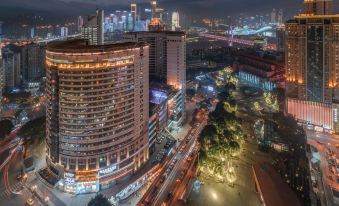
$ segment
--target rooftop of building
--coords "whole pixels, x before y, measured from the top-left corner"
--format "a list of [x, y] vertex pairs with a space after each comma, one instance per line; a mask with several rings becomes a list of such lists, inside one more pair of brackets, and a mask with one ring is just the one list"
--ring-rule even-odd
[[328, 18], [339, 17], [339, 14], [326, 14], [322, 15], [316, 14], [302, 14], [304, 13], [300, 14], [294, 17], [299, 18]]
[[299, 206], [301, 205], [296, 195], [288, 186], [279, 175], [273, 168], [273, 167], [268, 164], [254, 164], [252, 168], [254, 175], [257, 180], [258, 188], [261, 194], [264, 201], [265, 205], [270, 206], [285, 206], [287, 202], [289, 206]]
[[294, 19], [291, 19], [286, 22], [287, 23], [297, 23], [297, 20], [305, 20], [303, 19], [312, 20], [317, 20], [317, 19], [321, 20], [325, 20], [330, 19], [336, 23], [338, 23], [339, 21], [339, 14], [327, 15], [312, 15], [304, 14], [300, 14], [296, 16], [295, 15]]
[[169, 94], [172, 92], [175, 92], [175, 89], [169, 85], [165, 84], [167, 83], [162, 82], [159, 80], [154, 80], [154, 79], [153, 77], [149, 84], [150, 89], [158, 90], [161, 91], [165, 92]]
[[115, 51], [129, 49], [137, 48], [145, 46], [147, 46], [147, 44], [142, 42], [121, 42], [112, 44], [96, 45], [90, 45], [88, 40], [84, 39], [71, 39], [73, 40], [60, 41], [56, 41], [50, 42], [47, 46], [47, 51], [60, 52], [100, 52]]
[[274, 60], [263, 57], [258, 56], [254, 54], [252, 54], [241, 52], [243, 53], [238, 53], [237, 56], [240, 57], [244, 57], [250, 59], [255, 60], [259, 62], [271, 65], [274, 65], [278, 67], [283, 67], [285, 66], [284, 63]]
[[128, 32], [125, 34], [153, 34], [157, 33], [171, 35], [183, 35], [181, 36], [185, 35], [185, 32], [181, 31], [141, 31], [139, 32]]
[[19, 53], [21, 51], [21, 47], [14, 44], [8, 44], [8, 45], [2, 48], [3, 52], [5, 53], [4, 51], [8, 50], [14, 53]]

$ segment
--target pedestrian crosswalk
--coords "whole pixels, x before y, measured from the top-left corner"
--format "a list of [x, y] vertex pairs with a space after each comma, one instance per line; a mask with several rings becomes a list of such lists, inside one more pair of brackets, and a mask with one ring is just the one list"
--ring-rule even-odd
[[23, 189], [23, 183], [21, 182], [19, 182], [11, 186], [11, 190], [7, 190], [3, 188], [2, 187], [2, 192], [0, 194], [0, 200], [2, 200], [7, 199], [11, 197], [11, 195], [15, 195]]

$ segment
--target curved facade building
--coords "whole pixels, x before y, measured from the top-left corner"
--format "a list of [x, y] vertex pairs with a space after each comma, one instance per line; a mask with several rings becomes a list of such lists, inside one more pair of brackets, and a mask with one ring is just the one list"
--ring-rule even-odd
[[50, 43], [47, 48], [46, 57], [47, 69], [46, 73], [47, 79], [46, 93], [48, 98], [47, 111], [47, 163], [51, 171], [57, 174], [63, 181], [62, 185], [67, 192], [78, 193], [95, 192], [101, 189], [106, 188], [122, 178], [137, 171], [148, 159], [148, 103], [149, 95], [148, 46], [142, 43], [122, 43], [98, 46], [90, 45], [84, 40], [71, 40], [67, 41]]

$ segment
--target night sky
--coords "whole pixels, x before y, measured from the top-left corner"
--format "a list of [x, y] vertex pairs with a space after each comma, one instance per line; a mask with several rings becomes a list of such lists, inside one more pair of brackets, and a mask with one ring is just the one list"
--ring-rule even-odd
[[[159, 4], [169, 10], [176, 10], [193, 15], [202, 15], [207, 16], [211, 15], [216, 16], [221, 16], [236, 15], [239, 13], [249, 13], [254, 14], [270, 12], [273, 8], [283, 8], [287, 16], [296, 14], [302, 7], [303, 0], [160, 0]], [[0, 0], [0, 10], [4, 8], [13, 10], [17, 9], [20, 10], [24, 9], [37, 11], [61, 13], [69, 15], [88, 12], [98, 7], [100, 7], [107, 11], [115, 9], [127, 8], [131, 0]], [[146, 3], [150, 0], [136, 0], [137, 3]], [[339, 11], [339, 5], [336, 5], [336, 11]]]

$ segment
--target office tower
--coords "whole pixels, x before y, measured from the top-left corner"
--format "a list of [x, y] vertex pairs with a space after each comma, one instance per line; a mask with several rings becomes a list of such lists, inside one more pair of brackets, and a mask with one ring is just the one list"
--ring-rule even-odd
[[31, 83], [40, 82], [42, 81], [43, 76], [45, 76], [45, 49], [43, 46], [36, 44], [32, 43], [32, 44], [25, 45], [21, 47], [21, 72], [23, 83], [27, 85], [27, 84]]
[[177, 91], [176, 99], [173, 103], [174, 118], [177, 125], [180, 125], [185, 115], [184, 110], [184, 106], [186, 83], [186, 36], [184, 32], [162, 31], [150, 31], [148, 32], [132, 32], [124, 34], [124, 40], [127, 42], [146, 42], [150, 45], [149, 60], [149, 69], [150, 75], [153, 80], [157, 79], [162, 82], [170, 86]]
[[82, 28], [81, 37], [84, 39], [88, 39], [91, 46], [92, 45], [103, 45], [104, 43], [104, 27], [104, 11], [102, 10], [98, 10], [97, 9], [96, 14], [97, 15], [89, 16], [87, 21]]
[[79, 16], [77, 20], [77, 31], [80, 32], [81, 32], [82, 28], [84, 24], [84, 21], [82, 16]]
[[333, 4], [333, 0], [304, 0], [304, 4], [305, 12], [303, 12], [307, 15], [328, 15], [332, 14]]
[[152, 18], [158, 18], [157, 13], [158, 13], [157, 10], [158, 9], [157, 4], [157, 0], [151, 0], [150, 2], [151, 6], [151, 10]]
[[158, 32], [165, 31], [165, 26], [161, 20], [159, 19], [161, 18], [152, 18], [148, 25], [148, 31], [155, 32], [160, 31]]
[[172, 15], [172, 24], [171, 22], [172, 26], [172, 31], [175, 31], [179, 29], [180, 27], [179, 16], [179, 12], [173, 12]]
[[274, 23], [272, 24], [276, 23], [277, 19], [277, 14], [276, 9], [273, 9], [271, 13], [271, 23]]
[[20, 66], [21, 68], [20, 59], [20, 47], [13, 44], [10, 44], [3, 48], [2, 49], [3, 66], [4, 78], [4, 87], [5, 91], [10, 92], [19, 87], [20, 87]]
[[157, 0], [152, 0], [150, 1], [151, 5], [151, 9], [152, 17], [150, 22], [148, 26], [148, 31], [164, 31], [165, 29], [165, 25], [164, 25], [162, 17], [163, 9], [159, 8], [158, 9]]
[[131, 3], [131, 12], [133, 23], [133, 30], [135, 30], [137, 17], [137, 4], [135, 3]]
[[[331, 2], [326, 0], [316, 1], [305, 0], [305, 13], [295, 17], [295, 19], [291, 20], [286, 23], [286, 30], [287, 34], [286, 41], [286, 68], [287, 88], [286, 92], [287, 98], [287, 112], [293, 115], [297, 119], [311, 127], [321, 130], [339, 132], [338, 112], [339, 108], [339, 61], [339, 42], [338, 38], [339, 34], [339, 15], [321, 15], [332, 9], [328, 6]], [[327, 11], [321, 11], [325, 5]]]
[[67, 37], [68, 35], [68, 28], [66, 27], [61, 27], [60, 30], [60, 36], [63, 37]]
[[145, 164], [148, 159], [148, 151], [149, 75], [148, 71], [149, 47], [143, 43], [121, 43], [102, 45], [88, 45], [87, 40], [71, 40], [60, 42], [52, 42], [47, 46], [46, 57], [47, 69], [46, 73], [47, 89], [46, 122], [47, 162], [49, 170], [64, 180], [64, 187], [65, 191], [77, 194], [96, 191], [113, 185], [118, 181], [139, 170], [141, 166]]
[[280, 25], [281, 24], [283, 24], [283, 11], [281, 8], [278, 13], [277, 19], [277, 23]]

